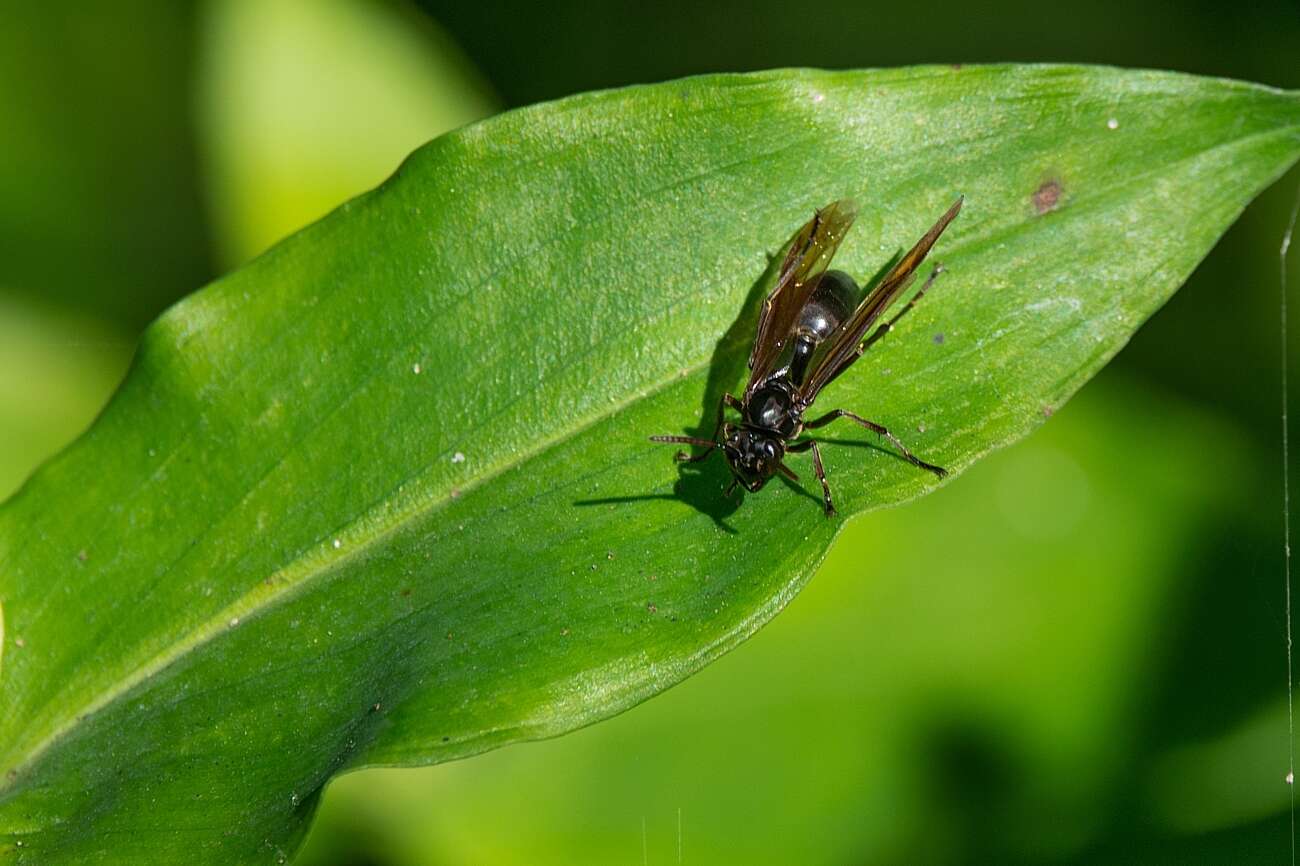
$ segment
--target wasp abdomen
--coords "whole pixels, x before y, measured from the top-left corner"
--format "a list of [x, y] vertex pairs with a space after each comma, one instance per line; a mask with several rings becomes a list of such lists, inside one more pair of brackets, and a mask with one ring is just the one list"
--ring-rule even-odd
[[800, 314], [795, 331], [798, 336], [806, 336], [815, 344], [822, 342], [844, 321], [857, 306], [860, 290], [853, 278], [842, 271], [832, 270], [824, 274]]
[[790, 378], [797, 384], [802, 384], [808, 364], [817, 346], [831, 335], [856, 307], [861, 292], [853, 278], [842, 271], [830, 270], [824, 274], [801, 312], [794, 329], [795, 341], [789, 369]]

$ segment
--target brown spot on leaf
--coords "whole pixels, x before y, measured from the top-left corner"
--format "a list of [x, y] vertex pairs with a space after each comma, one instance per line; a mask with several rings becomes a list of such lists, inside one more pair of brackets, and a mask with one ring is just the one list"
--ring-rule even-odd
[[1050, 418], [1054, 413], [1054, 408], [1049, 405], [1047, 406], [1043, 406], [1041, 410], [1044, 418]]
[[1056, 209], [1060, 202], [1062, 194], [1062, 186], [1058, 180], [1047, 180], [1033, 194], [1031, 198], [1037, 214], [1042, 215]]

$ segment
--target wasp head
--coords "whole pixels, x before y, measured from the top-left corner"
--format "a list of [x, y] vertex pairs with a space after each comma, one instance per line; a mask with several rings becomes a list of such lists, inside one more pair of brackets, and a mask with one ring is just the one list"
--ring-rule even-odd
[[779, 439], [750, 429], [733, 427], [727, 430], [722, 446], [733, 474], [747, 490], [753, 492], [758, 490], [777, 472], [784, 454], [784, 445]]

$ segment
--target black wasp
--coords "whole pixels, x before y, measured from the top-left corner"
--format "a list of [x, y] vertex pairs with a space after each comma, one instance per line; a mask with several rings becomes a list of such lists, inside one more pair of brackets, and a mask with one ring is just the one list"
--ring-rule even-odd
[[[707, 458], [716, 448], [722, 450], [735, 477], [727, 496], [740, 484], [754, 493], [778, 472], [797, 482], [797, 475], [782, 462], [786, 453], [812, 452], [814, 470], [822, 486], [826, 515], [836, 514], [816, 439], [794, 440], [806, 429], [819, 428], [844, 417], [886, 438], [911, 464], [944, 478], [946, 470], [918, 459], [885, 427], [840, 408], [805, 423], [802, 416], [823, 388], [846, 370], [922, 298], [943, 267], [937, 264], [919, 291], [893, 317], [866, 334], [907, 288], [935, 242], [960, 211], [964, 199], [960, 198], [866, 295], [847, 273], [826, 269], [857, 215], [852, 201], [839, 200], [816, 212], [791, 240], [773, 291], [765, 298], [749, 363], [750, 377], [742, 400], [726, 392], [719, 404], [713, 439], [678, 436], [653, 436], [652, 441], [702, 446], [707, 450], [692, 457], [679, 450], [677, 460], [691, 463]], [[736, 409], [741, 417], [739, 425], [724, 420], [725, 407]]]

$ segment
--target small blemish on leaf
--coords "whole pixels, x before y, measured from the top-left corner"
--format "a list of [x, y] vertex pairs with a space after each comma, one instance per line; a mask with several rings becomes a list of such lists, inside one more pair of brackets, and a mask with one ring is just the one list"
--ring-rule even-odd
[[938, 345], [942, 345], [945, 340], [945, 335], [941, 332], [940, 332], [933, 335], [932, 340], [934, 344]]
[[1060, 182], [1056, 180], [1047, 180], [1033, 194], [1031, 198], [1036, 212], [1041, 215], [1056, 209], [1061, 199], [1062, 189]]
[[86, 562], [88, 558], [88, 554], [85, 549], [81, 549], [77, 555], [78, 560], [82, 562]]
[[653, 614], [657, 613], [657, 605], [652, 602], [647, 604], [647, 609], [649, 613]]
[[1044, 418], [1050, 418], [1054, 413], [1054, 407], [1050, 406], [1043, 406], [1041, 410]]
[[21, 636], [17, 636], [14, 641], [16, 647], [21, 648], [25, 647], [25, 640]]

